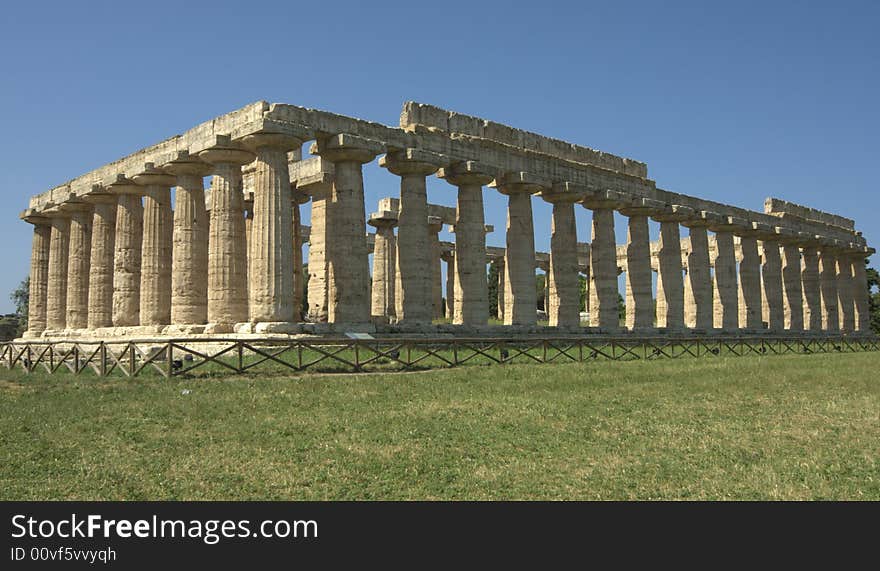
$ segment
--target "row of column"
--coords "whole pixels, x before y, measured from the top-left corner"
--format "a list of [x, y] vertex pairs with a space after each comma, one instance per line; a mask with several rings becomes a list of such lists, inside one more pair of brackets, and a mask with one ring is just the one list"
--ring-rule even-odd
[[[293, 211], [286, 153], [299, 148], [303, 141], [288, 136], [257, 135], [246, 138], [244, 146], [219, 136], [217, 145], [192, 157], [184, 152], [160, 169], [148, 163], [143, 172], [129, 178], [120, 175], [114, 183], [25, 219], [34, 224], [28, 335], [34, 336], [46, 330], [173, 325], [231, 332], [233, 324], [250, 321], [294, 320], [294, 260], [291, 243]], [[255, 162], [256, 179], [251, 240], [247, 240], [242, 190], [241, 165]], [[203, 177], [212, 173], [210, 219], [205, 203]], [[170, 186], [176, 186], [174, 209], [171, 204]]]
[[[396, 239], [390, 221], [378, 216], [369, 222], [378, 227], [372, 305], [366, 241], [362, 166], [383, 150], [379, 143], [349, 134], [318, 139], [311, 151], [334, 164], [333, 184], [312, 193], [312, 230], [309, 266], [313, 281], [323, 286], [327, 322], [365, 324], [379, 311], [403, 324], [426, 324], [443, 312], [439, 282], [439, 241], [427, 214], [426, 177], [434, 173], [457, 188], [455, 225], [456, 247], [447, 297], [453, 324], [482, 325], [489, 319], [482, 187], [494, 179], [497, 190], [508, 197], [507, 245], [503, 268], [503, 320], [507, 325], [532, 325], [536, 322], [535, 257], [531, 195], [538, 194], [553, 206], [547, 307], [550, 326], [579, 327], [577, 240], [574, 207], [578, 202], [592, 211], [589, 290], [591, 325], [611, 331], [619, 328], [614, 210], [628, 216], [626, 322], [627, 328], [759, 329], [765, 320], [772, 330], [866, 330], [867, 304], [863, 252], [854, 252], [746, 221], [645, 199], [634, 202], [614, 192], [592, 193], [568, 184], [553, 184], [525, 173], [495, 174], [472, 160], [445, 167], [439, 156], [416, 148], [389, 152], [379, 164], [400, 177], [401, 190]], [[299, 197], [290, 186], [288, 152], [298, 159], [303, 138], [277, 134], [257, 134], [235, 144], [227, 138], [195, 157], [184, 153], [160, 169], [150, 165], [130, 179], [122, 177], [101, 191], [27, 218], [35, 224], [31, 276], [31, 335], [48, 330], [148, 325], [206, 326], [208, 332], [229, 331], [236, 323], [289, 323], [299, 321], [297, 240]], [[648, 217], [661, 223], [656, 309], [651, 292], [652, 262], [648, 232]], [[252, 218], [246, 219], [241, 188], [241, 166], [251, 162], [255, 163]], [[691, 246], [684, 269], [680, 244], [680, 224], [690, 228]], [[202, 177], [213, 173], [210, 214], [206, 208]], [[715, 232], [716, 255], [711, 272], [707, 230]], [[739, 236], [741, 260], [737, 261], [734, 236]], [[170, 186], [178, 187], [172, 210]]]
[[[635, 331], [662, 328], [669, 330], [696, 329], [798, 331], [859, 331], [868, 329], [867, 289], [864, 260], [869, 250], [844, 249], [831, 242], [821, 243], [811, 237], [760, 223], [646, 199], [629, 200], [613, 192], [586, 195], [564, 184], [545, 187], [521, 172], [516, 177], [496, 177], [496, 188], [508, 197], [507, 249], [503, 259], [499, 259], [498, 294], [499, 315], [507, 325], [530, 325], [536, 322], [534, 239], [530, 195], [536, 192], [553, 205], [550, 261], [547, 273], [546, 307], [550, 326], [578, 327], [580, 316], [574, 204], [579, 203], [592, 211], [589, 302], [591, 325], [612, 331], [619, 329], [616, 243], [613, 212], [618, 211], [627, 217], [625, 328]], [[484, 233], [460, 231], [456, 225], [456, 250], [443, 255], [448, 264], [447, 311], [455, 323], [480, 325], [486, 323], [482, 291], [485, 279]], [[458, 222], [470, 223], [474, 231], [482, 221], [476, 189], [491, 177], [481, 177], [476, 164], [458, 166], [459, 172], [442, 170], [440, 176], [459, 185]], [[393, 240], [393, 222], [387, 222], [384, 239], [377, 242], [374, 279], [374, 317], [396, 315], [388, 310], [387, 288], [380, 284], [388, 270], [388, 255], [381, 250]], [[652, 255], [648, 224], [649, 218], [661, 224], [656, 258]], [[690, 231], [690, 247], [683, 258], [680, 228], [684, 224]], [[709, 231], [714, 232], [714, 256], [710, 256]], [[421, 275], [434, 276], [439, 289], [439, 273], [434, 269]], [[656, 300], [651, 280], [657, 271]], [[399, 238], [397, 256], [406, 255]], [[470, 207], [469, 218], [461, 218], [462, 209]], [[428, 258], [438, 263], [439, 254]]]

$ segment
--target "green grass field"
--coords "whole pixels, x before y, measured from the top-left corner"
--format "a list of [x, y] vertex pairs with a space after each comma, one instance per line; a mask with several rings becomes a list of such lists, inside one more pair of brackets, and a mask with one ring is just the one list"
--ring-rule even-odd
[[395, 374], [293, 376], [280, 370], [249, 375], [165, 380], [154, 376], [124, 380], [0, 371], [0, 499], [293, 499], [880, 499], [880, 353], [847, 354], [496, 366]]

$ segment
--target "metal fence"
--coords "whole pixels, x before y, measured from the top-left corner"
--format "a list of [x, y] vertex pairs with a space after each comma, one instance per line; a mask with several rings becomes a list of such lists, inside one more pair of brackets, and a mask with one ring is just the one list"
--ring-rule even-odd
[[38, 372], [130, 377], [147, 374], [165, 376], [205, 376], [234, 373], [293, 371], [332, 372], [406, 371], [465, 366], [516, 363], [551, 363], [721, 357], [732, 356], [861, 352], [880, 350], [880, 339], [873, 337], [695, 337], [595, 338], [582, 337], [516, 338], [307, 339], [148, 339], [117, 341], [48, 341], [10, 342], [0, 345], [0, 361], [9, 369], [20, 369], [28, 373]]

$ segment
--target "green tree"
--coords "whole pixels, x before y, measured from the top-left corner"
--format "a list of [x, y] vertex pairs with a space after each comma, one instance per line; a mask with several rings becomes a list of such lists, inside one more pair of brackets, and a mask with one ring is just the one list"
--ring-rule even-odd
[[29, 277], [26, 277], [13, 292], [9, 296], [15, 307], [15, 321], [17, 321], [16, 330], [16, 336], [20, 336], [27, 328], [29, 304]]
[[498, 289], [499, 267], [498, 262], [494, 260], [490, 263], [487, 277], [488, 287], [488, 298], [489, 316], [493, 318], [498, 318]]
[[536, 309], [540, 308], [545, 311], [547, 311], [547, 307], [545, 297], [545, 286], [547, 277], [546, 274], [536, 274], [536, 283], [535, 281], [536, 289]]
[[[875, 268], [867, 267], [866, 269], [869, 300], [870, 324], [873, 332], [880, 335], [880, 274]], [[865, 264], [869, 266], [869, 261], [867, 258]]]

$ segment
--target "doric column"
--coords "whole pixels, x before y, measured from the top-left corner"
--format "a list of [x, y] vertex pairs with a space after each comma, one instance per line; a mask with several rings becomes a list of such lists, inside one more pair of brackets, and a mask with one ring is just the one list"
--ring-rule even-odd
[[549, 326], [573, 328], [580, 326], [577, 237], [576, 221], [574, 203], [583, 198], [582, 194], [569, 189], [562, 183], [541, 191], [541, 198], [553, 205], [551, 228], [551, 249], [547, 281], [549, 301], [545, 298]]
[[736, 231], [740, 241], [739, 290], [738, 294], [739, 312], [739, 329], [756, 330], [763, 329], [762, 311], [761, 260], [758, 250], [757, 238], [761, 231], [766, 232], [770, 230], [770, 226], [762, 223], [751, 222], [750, 227]]
[[761, 241], [761, 259], [762, 319], [766, 319], [769, 331], [778, 332], [784, 330], [784, 303], [782, 273], [782, 262], [780, 252], [780, 245], [775, 228], [757, 223], [752, 224], [758, 232], [758, 237]]
[[684, 328], [684, 292], [681, 241], [679, 225], [682, 221], [694, 218], [694, 209], [680, 205], [670, 205], [663, 210], [652, 215], [653, 219], [660, 223], [660, 232], [658, 258], [657, 304], [656, 308], [657, 326], [669, 330], [679, 330]]
[[49, 218], [29, 208], [21, 214], [21, 218], [34, 226], [33, 232], [29, 287], [28, 316], [28, 327], [24, 337], [35, 337], [42, 333], [46, 328], [47, 297], [51, 232], [51, 226]]
[[211, 198], [210, 220], [208, 226], [207, 315], [209, 326], [206, 330], [216, 333], [231, 332], [233, 324], [248, 321], [247, 265], [247, 247], [244, 212], [241, 166], [253, 160], [254, 154], [231, 142], [228, 137], [218, 137], [216, 145], [199, 153], [199, 158], [212, 165]]
[[855, 315], [855, 330], [862, 333], [866, 333], [870, 332], [870, 324], [871, 320], [865, 258], [875, 253], [875, 249], [862, 247], [852, 258], [853, 272], [853, 284]]
[[[447, 268], [445, 290], [446, 299], [445, 310], [445, 314], [446, 318], [451, 320], [454, 310], [454, 296], [455, 254], [454, 250], [449, 250], [441, 253], [442, 260], [446, 262]], [[401, 283], [398, 279], [398, 285]], [[400, 259], [398, 254], [398, 260]]]
[[85, 329], [88, 325], [88, 301], [89, 295], [90, 261], [93, 208], [91, 204], [83, 202], [68, 202], [61, 207], [70, 214], [67, 279], [66, 314], [66, 329]]
[[614, 228], [614, 209], [622, 206], [626, 203], [616, 191], [606, 191], [598, 193], [592, 193], [582, 200], [582, 205], [592, 211], [590, 270], [590, 325], [611, 332], [619, 330], [616, 243]]
[[506, 288], [505, 283], [506, 281], [505, 260], [504, 256], [500, 256], [496, 259], [497, 269], [496, 298], [497, 319], [503, 322], [504, 320], [504, 310], [506, 306]]
[[707, 228], [723, 221], [723, 217], [718, 213], [707, 211], [701, 211], [688, 220], [683, 220], [681, 224], [689, 228], [690, 247], [687, 259], [687, 283], [685, 299], [685, 322], [688, 327], [703, 330], [709, 330], [713, 328], [714, 317], [713, 300], [714, 281], [711, 272], [710, 258]]
[[745, 220], [727, 215], [725, 223], [709, 226], [715, 233], [716, 248], [714, 280], [714, 327], [727, 331], [735, 331], [738, 327], [739, 322], [738, 299], [738, 287], [735, 246], [733, 236], [733, 230], [747, 226]]
[[288, 163], [288, 151], [302, 147], [302, 139], [287, 134], [269, 133], [261, 133], [244, 137], [242, 143], [255, 153], [253, 216], [251, 235], [248, 241], [248, 268], [249, 322], [254, 323], [290, 323], [294, 321], [294, 278], [292, 245], [293, 221]]
[[840, 321], [840, 330], [849, 334], [855, 330], [855, 311], [854, 302], [852, 258], [848, 249], [843, 249], [837, 259], [838, 269], [838, 302]]
[[175, 183], [175, 178], [152, 164], [147, 163], [143, 172], [134, 176], [132, 180], [143, 187], [144, 203], [143, 236], [141, 267], [140, 316], [140, 326], [161, 326], [170, 324], [171, 290], [172, 237], [173, 224], [170, 191], [170, 186]]
[[803, 288], [801, 278], [801, 265], [799, 245], [802, 239], [798, 234], [783, 230], [781, 242], [782, 246], [782, 270], [784, 301], [784, 316], [785, 328], [790, 331], [799, 332], [804, 330], [803, 305]]
[[368, 252], [366, 245], [365, 210], [362, 165], [373, 160], [383, 149], [380, 143], [345, 133], [319, 140], [312, 148], [312, 153], [334, 163], [335, 175], [331, 190], [331, 207], [326, 210], [328, 231], [326, 235], [327, 245], [325, 254], [328, 264], [328, 320], [332, 323], [370, 323]]
[[625, 299], [626, 317], [626, 326], [630, 331], [653, 329], [655, 316], [653, 290], [653, 275], [651, 263], [651, 249], [648, 220], [648, 216], [654, 212], [663, 208], [664, 203], [651, 199], [641, 198], [635, 200], [633, 205], [621, 208], [620, 212], [628, 218], [628, 226], [626, 252], [626, 295]]
[[69, 213], [62, 211], [56, 207], [46, 212], [50, 219], [51, 229], [49, 255], [46, 313], [46, 329], [54, 331], [63, 330], [66, 326], [66, 310], [69, 234], [70, 222]]
[[294, 310], [294, 319], [301, 322], [303, 318], [303, 313], [302, 309], [304, 290], [304, 278], [302, 249], [303, 245], [301, 213], [300, 205], [310, 202], [310, 195], [295, 188], [295, 184], [291, 185], [292, 198], [292, 217], [293, 234], [292, 238], [293, 258], [294, 290], [293, 302]]
[[[401, 178], [400, 185], [400, 203], [398, 215], [397, 246], [397, 281], [395, 289], [396, 301], [396, 316], [399, 323], [430, 324], [433, 316], [432, 305], [433, 300], [431, 259], [425, 255], [430, 243], [428, 221], [426, 177], [436, 172], [442, 162], [438, 155], [418, 149], [410, 148], [387, 154], [379, 160], [379, 164]], [[451, 306], [453, 300], [448, 298], [447, 305]], [[451, 313], [447, 313], [447, 317], [451, 318]]]
[[525, 172], [510, 172], [498, 177], [492, 185], [501, 193], [508, 197], [505, 262], [505, 298], [504, 325], [535, 325], [537, 320], [537, 301], [536, 297], [534, 232], [531, 199], [531, 195], [551, 186], [549, 182]]
[[397, 213], [388, 211], [373, 213], [367, 223], [376, 228], [375, 243], [373, 254], [372, 296], [371, 315], [374, 320], [386, 323], [395, 316], [396, 247], [396, 242], [394, 234], [394, 228], [397, 223]]
[[839, 328], [837, 267], [837, 258], [838, 250], [834, 240], [826, 240], [822, 242], [820, 250], [820, 285], [822, 308], [822, 320], [823, 330], [827, 332], [838, 332]]
[[114, 256], [116, 229], [116, 219], [119, 197], [97, 186], [84, 199], [93, 205], [88, 286], [88, 302], [87, 329], [93, 329], [113, 326], [113, 298]]
[[208, 215], [206, 210], [203, 178], [213, 171], [209, 164], [182, 151], [175, 161], [165, 164], [163, 169], [176, 177], [175, 206], [173, 215], [170, 323], [176, 325], [206, 324], [207, 320], [208, 292]]
[[483, 205], [482, 186], [489, 183], [494, 177], [487, 173], [479, 163], [468, 161], [439, 170], [438, 176], [458, 188], [455, 229], [455, 248], [456, 252], [455, 277], [455, 294], [453, 323], [467, 325], [485, 325], [488, 320], [488, 302], [486, 262], [485, 227]]
[[109, 186], [110, 191], [118, 196], [114, 245], [114, 262], [112, 313], [112, 326], [134, 326], [140, 323], [140, 295], [143, 233], [143, 217], [142, 188], [120, 174], [114, 183]]
[[[251, 240], [254, 216], [254, 208], [253, 193], [243, 193], [243, 199], [245, 238], [246, 252], [250, 251]], [[246, 254], [246, 258], [249, 262], [249, 254]]]
[[443, 294], [442, 279], [441, 256], [441, 250], [439, 237], [439, 233], [442, 228], [442, 219], [435, 216], [429, 216], [427, 219], [428, 235], [428, 245], [427, 254], [430, 264], [429, 276], [430, 275], [432, 317], [437, 320], [443, 316], [442, 300]]
[[802, 280], [804, 303], [804, 325], [810, 332], [820, 332], [822, 328], [822, 310], [819, 265], [819, 258], [817, 241], [806, 242], [802, 250]]

